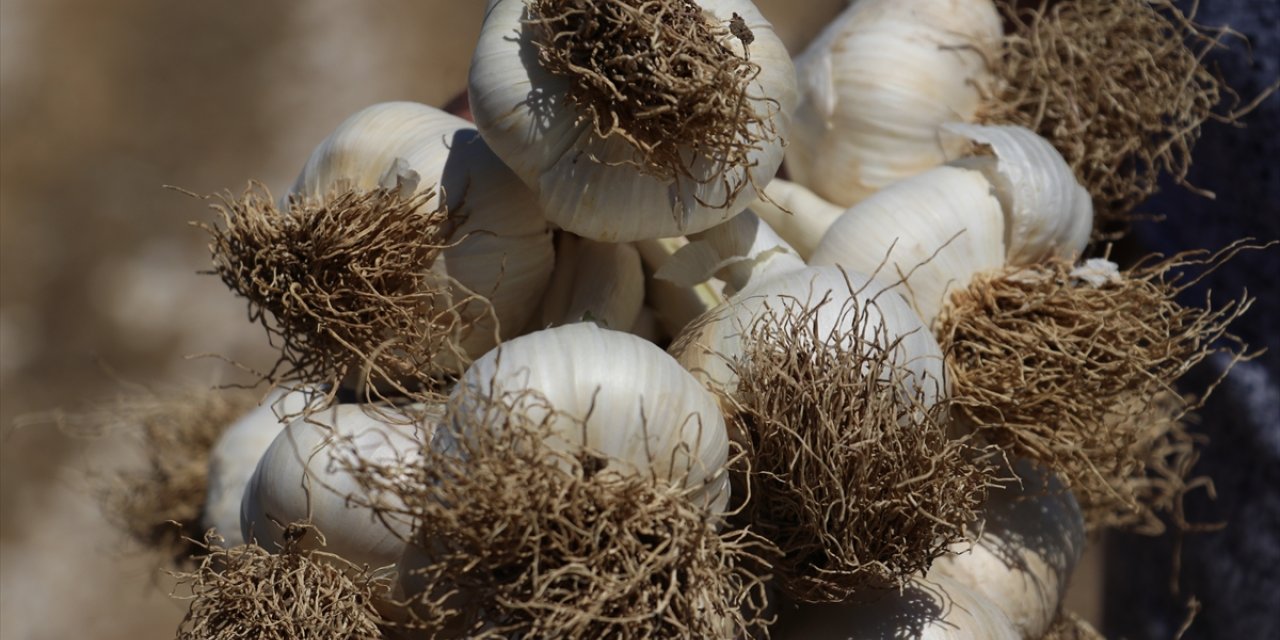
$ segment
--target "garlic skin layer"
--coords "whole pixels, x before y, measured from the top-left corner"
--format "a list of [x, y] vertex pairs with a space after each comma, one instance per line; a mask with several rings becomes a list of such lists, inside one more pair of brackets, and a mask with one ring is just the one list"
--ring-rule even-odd
[[973, 275], [1000, 267], [1005, 263], [1004, 226], [1003, 213], [987, 179], [978, 171], [942, 166], [891, 185], [846, 211], [828, 230], [809, 260], [812, 265], [839, 265], [858, 272], [874, 273], [879, 281], [887, 285], [902, 281], [897, 287], [928, 327], [941, 311], [951, 290], [966, 287]]
[[561, 231], [556, 241], [556, 264], [541, 307], [539, 329], [584, 321], [594, 321], [615, 330], [628, 330], [636, 323], [644, 303], [645, 280], [639, 252], [632, 244], [605, 244]]
[[764, 188], [764, 197], [751, 204], [750, 209], [762, 219], [804, 259], [809, 259], [827, 230], [847, 208], [829, 202], [798, 183], [776, 178]]
[[[645, 474], [677, 482], [694, 491], [693, 496], [718, 514], [727, 505], [730, 490], [725, 466], [728, 453], [727, 428], [714, 398], [677, 362], [655, 345], [628, 333], [604, 329], [592, 323], [578, 323], [532, 333], [507, 342], [474, 362], [453, 392], [452, 403], [457, 414], [466, 416], [457, 428], [503, 428], [504, 415], [479, 399], [494, 398], [536, 423], [549, 418], [554, 436], [545, 443], [554, 450], [573, 453], [585, 447], [609, 459], [606, 469]], [[440, 446], [450, 446], [442, 429]]]
[[754, 279], [763, 279], [773, 275], [804, 268], [806, 262], [774, 230], [751, 211], [747, 210], [730, 220], [706, 231], [691, 235], [689, 243], [677, 250], [663, 266], [655, 272], [654, 277], [685, 287], [692, 287], [715, 276], [725, 282], [724, 293], [731, 295], [747, 286]]
[[[857, 312], [865, 311], [865, 319], [859, 328], [861, 340], [886, 347], [881, 341], [901, 338], [893, 348], [892, 364], [904, 369], [908, 393], [913, 396], [918, 389], [926, 406], [948, 395], [941, 349], [919, 317], [897, 292], [886, 290], [868, 276], [831, 266], [815, 266], [786, 272], [756, 281], [698, 320], [671, 347], [672, 355], [708, 387], [732, 395], [737, 389], [738, 380], [731, 364], [745, 353], [744, 342], [755, 323], [770, 313], [779, 313], [791, 304], [812, 311], [820, 301], [829, 300], [813, 315], [820, 334], [845, 334], [858, 318], [844, 303], [851, 300]], [[856, 345], [841, 345], [852, 350]]]
[[805, 604], [781, 611], [777, 629], [772, 635], [780, 640], [882, 640], [888, 638], [910, 638], [914, 640], [1018, 640], [1022, 637], [1002, 611], [977, 591], [944, 577], [933, 579], [915, 578], [900, 591], [869, 592], [864, 597], [851, 602], [836, 604]]
[[291, 390], [276, 388], [260, 404], [225, 430], [210, 454], [207, 491], [200, 525], [206, 530], [212, 528], [224, 539], [223, 545], [229, 548], [245, 543], [241, 533], [241, 505], [245, 490], [260, 460], [287, 423], [280, 418], [288, 419], [301, 413], [309, 407], [316, 407], [322, 393], [306, 388]]
[[[473, 293], [489, 301], [502, 338], [516, 335], [532, 318], [548, 282], [554, 260], [551, 234], [532, 194], [492, 152], [471, 123], [434, 108], [412, 102], [390, 102], [370, 106], [352, 115], [313, 151], [289, 195], [322, 202], [333, 190], [366, 190], [401, 183], [417, 190], [443, 187], [451, 219], [458, 221], [450, 243], [434, 264], [422, 266], [449, 278], [457, 301]], [[463, 338], [462, 347], [474, 358], [496, 345], [493, 322], [486, 304], [468, 304], [464, 312], [474, 326]], [[423, 205], [427, 211], [439, 204], [439, 192]]]
[[1073, 572], [1083, 553], [1085, 545], [1085, 524], [1076, 499], [1057, 477], [1027, 460], [1017, 460], [1012, 467], [1017, 480], [1001, 489], [991, 491], [983, 511], [983, 521], [974, 526], [982, 534], [972, 545], [959, 544], [952, 547], [956, 554], [944, 556], [935, 561], [929, 572], [929, 580], [946, 577], [979, 592], [1005, 612], [1024, 638], [1040, 639], [1053, 623]]
[[[760, 74], [750, 83], [748, 94], [757, 115], [771, 115], [778, 134], [750, 154], [750, 168], [732, 168], [722, 180], [680, 180], [676, 184], [637, 171], [638, 156], [631, 146], [617, 138], [599, 139], [577, 111], [561, 103], [569, 81], [549, 74], [539, 65], [529, 29], [522, 22], [526, 14], [525, 0], [489, 0], [469, 76], [470, 103], [477, 127], [495, 151], [534, 192], [548, 220], [566, 230], [602, 242], [622, 242], [682, 235], [707, 229], [738, 214], [757, 196], [753, 185], [766, 185], [782, 162], [788, 119], [796, 101], [795, 73], [788, 53], [770, 24], [749, 0], [697, 0], [697, 4], [718, 22], [727, 26], [736, 12], [755, 37], [749, 46], [750, 60], [760, 66]], [[715, 160], [698, 156], [687, 163], [695, 176], [712, 177], [718, 169]], [[730, 37], [722, 43], [741, 56], [744, 50], [740, 40]], [[737, 192], [729, 185], [746, 185]]]
[[945, 162], [964, 148], [963, 140], [943, 140], [938, 127], [946, 122], [974, 122], [981, 105], [983, 92], [994, 80], [987, 62], [999, 59], [1002, 36], [1001, 20], [991, 0], [859, 0], [851, 4], [795, 61], [802, 97], [793, 120], [791, 144], [787, 148], [787, 166], [793, 180], [835, 204], [850, 207], [881, 188]]
[[[241, 514], [241, 528], [244, 539], [276, 552], [283, 543], [283, 527], [300, 520], [311, 523], [325, 536], [325, 550], [351, 562], [377, 568], [393, 565], [401, 554], [412, 524], [408, 519], [377, 512], [356, 502], [366, 499], [357, 481], [344, 468], [356, 458], [373, 463], [410, 464], [421, 457], [420, 450], [427, 438], [426, 428], [405, 410], [342, 403], [294, 421], [277, 436], [260, 461], [244, 493]], [[403, 505], [387, 503], [392, 510]]]

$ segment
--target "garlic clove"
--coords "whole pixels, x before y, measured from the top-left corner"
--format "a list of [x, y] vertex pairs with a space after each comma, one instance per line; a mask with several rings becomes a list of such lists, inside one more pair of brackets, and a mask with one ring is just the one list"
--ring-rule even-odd
[[[725, 29], [736, 12], [753, 34], [748, 61], [761, 69], [746, 89], [751, 112], [764, 123], [748, 126], [744, 131], [760, 139], [735, 166], [725, 166], [720, 159], [690, 152], [682, 154], [682, 165], [690, 175], [677, 179], [638, 169], [648, 165], [636, 148], [618, 136], [596, 136], [590, 118], [566, 101], [572, 87], [570, 81], [545, 70], [539, 58], [525, 0], [495, 0], [489, 3], [469, 75], [469, 93], [477, 126], [501, 158], [535, 191], [548, 220], [565, 230], [602, 242], [621, 242], [681, 235], [703, 230], [737, 215], [755, 196], [755, 186], [766, 184], [780, 165], [788, 115], [796, 99], [794, 70], [787, 52], [770, 25], [748, 0], [700, 0], [704, 15]], [[740, 40], [731, 36], [717, 41], [739, 57], [747, 55]], [[659, 144], [685, 146], [685, 140], [666, 139]]]
[[793, 120], [791, 144], [787, 148], [787, 166], [793, 180], [838, 205], [851, 206], [883, 187], [946, 162], [963, 148], [963, 141], [943, 139], [938, 127], [947, 122], [975, 120], [986, 88], [994, 81], [988, 62], [999, 58], [1002, 35], [1001, 22], [992, 0], [860, 0], [851, 4], [795, 61], [803, 97]]
[[556, 266], [542, 305], [541, 324], [544, 328], [588, 320], [616, 330], [627, 330], [635, 324], [644, 302], [644, 276], [638, 251], [633, 245], [603, 243], [561, 232], [556, 247]]
[[801, 604], [781, 611], [777, 630], [773, 635], [779, 639], [830, 640], [878, 640], [886, 638], [911, 638], [915, 640], [1018, 640], [1022, 637], [1002, 611], [978, 592], [944, 577], [935, 578], [915, 578], [900, 591], [869, 592], [853, 601], [837, 604]]
[[1004, 611], [1024, 638], [1041, 638], [1055, 619], [1072, 573], [1085, 548], [1085, 526], [1079, 506], [1073, 495], [1057, 477], [1028, 460], [1016, 460], [1013, 465], [1014, 480], [1006, 487], [989, 492], [982, 521], [973, 527], [982, 533], [975, 543], [953, 545], [954, 554], [937, 559], [930, 570], [929, 579], [948, 578], [979, 592]]
[[942, 310], [950, 291], [967, 285], [974, 274], [1002, 267], [1005, 259], [1003, 212], [987, 179], [977, 171], [943, 166], [893, 184], [846, 211], [830, 228], [809, 261], [815, 265], [838, 265], [863, 273], [875, 273], [878, 280], [887, 285], [894, 284], [928, 327]]
[[655, 278], [669, 281], [681, 286], [693, 286], [714, 276], [726, 281], [725, 293], [730, 295], [746, 286], [753, 279], [766, 278], [773, 274], [804, 268], [804, 261], [773, 229], [748, 209], [731, 220], [703, 232], [691, 235], [689, 244], [682, 247], [654, 274]]
[[[693, 499], [709, 506], [716, 514], [723, 510], [729, 499], [728, 476], [725, 467], [728, 451], [727, 428], [714, 398], [678, 363], [655, 345], [631, 334], [605, 329], [591, 323], [578, 323], [528, 334], [504, 343], [472, 364], [453, 393], [453, 402], [463, 419], [454, 418], [456, 427], [463, 430], [473, 423], [499, 428], [506, 422], [503, 413], [490, 408], [482, 399], [497, 398], [536, 424], [548, 419], [557, 436], [546, 444], [554, 450], [574, 452], [584, 447], [609, 459], [609, 468], [628, 473], [654, 474], [694, 490]], [[449, 447], [450, 431], [441, 429], [437, 446]]]
[[341, 404], [293, 421], [277, 435], [257, 466], [245, 490], [241, 510], [242, 537], [274, 552], [283, 546], [284, 526], [303, 520], [314, 525], [325, 537], [325, 550], [351, 562], [377, 568], [393, 565], [400, 555], [413, 523], [394, 512], [404, 507], [391, 498], [382, 504], [389, 512], [379, 513], [360, 502], [368, 499], [348, 468], [358, 460], [384, 464], [412, 464], [433, 425], [420, 423], [423, 414], [433, 415], [420, 405], [405, 409], [377, 408], [367, 405]]
[[315, 408], [321, 396], [316, 390], [303, 387], [295, 390], [275, 389], [257, 407], [228, 427], [210, 453], [208, 483], [201, 525], [206, 530], [212, 528], [224, 539], [223, 546], [230, 548], [244, 543], [241, 531], [241, 504], [246, 488], [260, 460], [285, 425], [287, 421], [300, 414], [309, 407]]
[[764, 188], [764, 196], [751, 204], [749, 208], [763, 220], [804, 259], [809, 259], [827, 230], [844, 211], [844, 207], [829, 202], [798, 183], [775, 178]]
[[1048, 141], [1026, 128], [1014, 126], [983, 126], [950, 122], [942, 127], [943, 133], [990, 147], [995, 157], [978, 156], [960, 160], [964, 165], [981, 171], [994, 187], [1005, 213], [1005, 240], [1008, 250], [1007, 263], [1013, 265], [1030, 265], [1054, 258], [1074, 260], [1083, 252], [1092, 232], [1093, 210], [1091, 195], [1079, 182], [1062, 156]]
[[[678, 285], [673, 282], [654, 277], [646, 280], [646, 301], [653, 309], [657, 320], [668, 335], [678, 336], [690, 322], [702, 314], [724, 302], [723, 283], [713, 280], [687, 286]], [[651, 274], [661, 271], [678, 250], [689, 243], [685, 237], [644, 240], [635, 243], [645, 267]]]

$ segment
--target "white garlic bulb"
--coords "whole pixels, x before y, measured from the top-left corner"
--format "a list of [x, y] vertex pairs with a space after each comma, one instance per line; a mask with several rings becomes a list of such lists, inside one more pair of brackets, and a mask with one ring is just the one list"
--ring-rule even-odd
[[1041, 638], [1056, 617], [1070, 577], [1084, 550], [1085, 528], [1081, 511], [1073, 495], [1056, 477], [1026, 460], [1014, 462], [1015, 484], [990, 492], [983, 513], [983, 520], [974, 526], [982, 534], [974, 544], [956, 544], [952, 549], [958, 553], [937, 559], [930, 570], [929, 580], [945, 577], [965, 585], [982, 594], [1003, 610], [1025, 638]]
[[1018, 640], [1022, 637], [1002, 611], [978, 592], [944, 577], [936, 579], [915, 578], [901, 590], [869, 593], [853, 602], [834, 604], [808, 604], [795, 606], [781, 612], [779, 625], [773, 636], [782, 640], [882, 640], [888, 638], [910, 638], [914, 640]]
[[[889, 362], [905, 371], [904, 383], [912, 396], [919, 390], [926, 406], [947, 395], [942, 353], [935, 339], [901, 296], [872, 281], [870, 277], [836, 267], [808, 267], [783, 273], [756, 281], [696, 322], [672, 347], [673, 354], [681, 364], [711, 388], [730, 394], [737, 389], [737, 376], [730, 364], [744, 354], [744, 343], [756, 322], [770, 313], [780, 313], [789, 304], [816, 311], [812, 319], [819, 335], [845, 335], [858, 322], [859, 336], [844, 336], [888, 348], [886, 341], [894, 341]], [[853, 350], [857, 345], [844, 343], [843, 348]]]
[[850, 206], [885, 186], [938, 165], [964, 147], [961, 140], [943, 140], [938, 127], [946, 122], [973, 122], [980, 108], [984, 89], [993, 82], [989, 62], [999, 59], [1002, 34], [1001, 22], [992, 0], [859, 0], [853, 3], [796, 59], [802, 97], [793, 122], [791, 143], [787, 151], [787, 166], [792, 179], [837, 205]]
[[1005, 261], [1004, 225], [1001, 207], [985, 177], [978, 171], [943, 166], [899, 182], [880, 191], [848, 210], [829, 228], [809, 261], [815, 265], [838, 265], [860, 272], [873, 273], [885, 285], [903, 281], [900, 290], [928, 327], [940, 312], [951, 290], [966, 287], [972, 275], [1001, 267]]
[[[696, 0], [704, 18], [725, 35], [716, 41], [734, 55], [760, 67], [745, 89], [751, 112], [768, 126], [749, 126], [751, 134], [763, 138], [739, 166], [725, 166], [720, 159], [684, 153], [682, 163], [695, 179], [670, 179], [637, 170], [645, 164], [635, 147], [616, 136], [601, 138], [580, 111], [565, 102], [571, 81], [548, 72], [540, 63], [526, 0], [490, 0], [469, 75], [470, 104], [479, 130], [497, 153], [536, 193], [548, 220], [578, 235], [609, 243], [682, 235], [703, 230], [739, 214], [755, 197], [755, 187], [768, 183], [781, 163], [788, 116], [796, 100], [794, 69], [787, 52], [770, 25], [749, 0]], [[655, 115], [672, 107], [658, 99], [652, 104], [637, 105]], [[664, 139], [661, 144], [684, 148], [685, 140]], [[686, 9], [672, 3], [672, 14]], [[584, 10], [593, 12], [597, 6], [587, 3]], [[647, 83], [658, 84], [649, 73]]]
[[[347, 469], [356, 459], [384, 465], [410, 464], [421, 457], [420, 449], [431, 434], [423, 433], [431, 428], [419, 422], [423, 408], [398, 409], [350, 404], [341, 404], [296, 420], [279, 433], [258, 464], [244, 494], [241, 513], [242, 537], [275, 552], [283, 543], [284, 526], [303, 521], [311, 523], [325, 536], [326, 550], [354, 563], [377, 568], [393, 565], [400, 556], [412, 525], [408, 518], [390, 513], [379, 513], [360, 502], [366, 499], [358, 482]], [[394, 512], [403, 506], [389, 501], [384, 506]], [[397, 500], [379, 496], [377, 500]]]
[[[459, 223], [448, 246], [429, 268], [451, 279], [457, 301], [473, 293], [489, 301], [503, 337], [516, 335], [534, 315], [553, 267], [552, 239], [532, 193], [495, 156], [470, 123], [432, 107], [408, 102], [389, 102], [368, 107], [348, 118], [313, 152], [291, 191], [292, 196], [321, 201], [334, 190], [366, 190], [395, 183], [392, 177], [413, 188], [443, 187], [451, 218]], [[469, 304], [463, 312], [472, 326], [461, 342], [469, 355], [478, 356], [495, 345], [494, 327], [486, 304]], [[438, 204], [439, 193], [423, 204], [428, 211]]]
[[245, 543], [241, 533], [241, 504], [246, 488], [261, 458], [286, 424], [282, 419], [292, 419], [309, 407], [315, 407], [322, 394], [307, 388], [292, 390], [277, 388], [270, 393], [260, 405], [228, 427], [210, 453], [207, 491], [201, 523], [206, 530], [212, 528], [222, 537], [224, 546], [230, 547]]
[[585, 447], [610, 459], [607, 468], [629, 473], [643, 473], [678, 482], [694, 491], [693, 496], [719, 513], [728, 502], [729, 489], [726, 465], [728, 449], [727, 428], [714, 398], [670, 356], [651, 343], [630, 334], [604, 329], [592, 323], [579, 323], [532, 333], [507, 342], [474, 362], [453, 392], [458, 414], [467, 416], [459, 428], [475, 428], [471, 423], [500, 428], [504, 418], [477, 398], [496, 398], [537, 423], [550, 416], [554, 437], [546, 443], [555, 450], [573, 452]]
[[590, 320], [616, 330], [627, 330], [635, 324], [644, 302], [645, 282], [639, 253], [633, 245], [603, 243], [561, 232], [556, 243], [556, 265], [542, 304], [540, 328]]
[[1029, 129], [1017, 126], [986, 126], [951, 123], [941, 127], [945, 134], [956, 136], [991, 147], [992, 156], [970, 156], [957, 161], [983, 172], [994, 188], [1005, 215], [1006, 263], [1013, 265], [1031, 265], [1053, 257], [1075, 260], [1087, 245], [1093, 226], [1093, 208], [1091, 195], [1078, 181], [1070, 167], [1050, 142]]
[[1009, 265], [1030, 265], [1054, 256], [1074, 260], [1086, 247], [1092, 227], [1092, 206], [1090, 198], [1057, 151], [1037, 134], [1021, 127], [962, 125], [945, 125], [949, 134], [989, 145], [994, 155], [965, 157], [888, 186], [846, 211], [831, 225], [810, 258], [811, 264], [838, 265], [869, 272], [878, 269], [877, 278], [887, 283], [902, 282], [900, 289], [927, 324], [932, 324], [954, 289], [967, 287], [974, 275]]

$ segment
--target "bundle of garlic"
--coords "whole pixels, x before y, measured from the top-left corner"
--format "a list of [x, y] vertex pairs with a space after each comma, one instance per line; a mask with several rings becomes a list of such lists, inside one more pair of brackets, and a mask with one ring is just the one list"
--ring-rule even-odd
[[[744, 637], [767, 632], [776, 611], [781, 637], [1042, 637], [1055, 622], [1088, 526], [1158, 527], [1157, 512], [1177, 509], [1195, 453], [1179, 420], [1197, 404], [1168, 392], [1185, 370], [1224, 348], [1215, 343], [1250, 302], [1204, 311], [1179, 305], [1176, 270], [1229, 258], [1186, 255], [1120, 270], [1104, 259], [1079, 262], [1095, 229], [1095, 203], [1116, 212], [1147, 185], [1130, 170], [1123, 185], [1098, 179], [1094, 161], [1116, 147], [1077, 152], [1054, 110], [1025, 120], [1031, 94], [1055, 74], [1010, 73], [1052, 59], [1030, 35], [1094, 6], [1020, 13], [990, 0], [858, 0], [792, 65], [773, 29], [748, 0], [489, 0], [467, 87], [476, 125], [416, 103], [380, 103], [350, 117], [318, 147], [281, 203], [258, 188], [218, 204], [222, 224], [208, 226], [216, 271], [280, 344], [280, 363], [264, 378], [298, 380], [230, 428], [214, 451], [203, 522], [240, 547], [214, 549], [197, 574], [190, 625], [220, 625], [220, 634], [258, 632], [263, 610], [303, 625], [314, 617], [279, 613], [281, 571], [294, 571], [333, 598], [347, 633], [360, 637]], [[1166, 148], [1141, 147], [1130, 156], [1176, 172], [1190, 134], [1177, 133]], [[1121, 50], [1149, 35], [1090, 17], [1077, 37], [1116, 33]], [[247, 613], [242, 579], [268, 587], [266, 608]], [[1198, 74], [1178, 96], [1209, 96], [1211, 84]], [[1142, 146], [1168, 132], [1174, 117], [1137, 136]], [[793, 183], [774, 180], [785, 148]], [[1130, 23], [1150, 26], [1154, 8]], [[1118, 96], [1113, 86], [1086, 106]]]

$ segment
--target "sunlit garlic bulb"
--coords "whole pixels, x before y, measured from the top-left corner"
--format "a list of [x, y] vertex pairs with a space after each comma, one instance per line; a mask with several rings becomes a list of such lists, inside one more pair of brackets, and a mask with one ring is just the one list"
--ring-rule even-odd
[[675, 236], [700, 231], [728, 219], [745, 208], [781, 164], [789, 115], [796, 100], [794, 66], [772, 27], [748, 0], [612, 0], [559, 2], [550, 0], [490, 0], [473, 60], [469, 80], [470, 103], [479, 130], [500, 157], [535, 191], [548, 220], [565, 229], [597, 241], [616, 242]]

